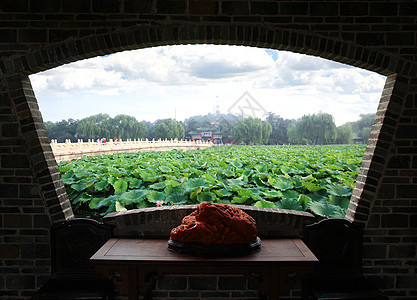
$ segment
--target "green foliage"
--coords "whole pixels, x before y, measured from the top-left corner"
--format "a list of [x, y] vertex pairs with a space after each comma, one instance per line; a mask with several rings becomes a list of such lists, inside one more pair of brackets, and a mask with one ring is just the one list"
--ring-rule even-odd
[[266, 145], [267, 143], [268, 145], [270, 135], [272, 131], [272, 126], [269, 122], [265, 121], [263, 122], [262, 123], [261, 130], [262, 144]]
[[121, 153], [91, 157], [59, 163], [62, 179], [75, 212], [79, 210], [90, 210], [102, 215], [117, 211], [161, 205], [162, 201], [167, 205], [197, 204], [203, 201], [250, 205], [261, 207], [311, 211], [319, 216], [328, 217], [343, 216], [346, 211], [364, 151], [364, 146], [352, 145], [334, 145], [330, 146], [220, 146], [202, 150], [155, 152]]
[[108, 114], [99, 114], [91, 116], [78, 120], [69, 119], [56, 122], [46, 122], [45, 124], [48, 136], [51, 139], [57, 139], [58, 142], [65, 142], [66, 139], [70, 139], [73, 143], [80, 139], [91, 139], [96, 140], [104, 137], [108, 139], [116, 138], [125, 140], [128, 139], [140, 139], [146, 137], [147, 129], [143, 122], [138, 122], [134, 117], [126, 115], [118, 115], [112, 119]]
[[329, 114], [325, 113], [318, 113], [311, 115], [304, 115], [301, 119], [291, 126], [289, 128], [288, 137], [291, 143], [302, 144], [309, 144], [318, 145], [331, 144], [335, 142], [337, 137], [337, 129], [335, 124], [333, 120], [333, 116]]
[[243, 142], [246, 144], [268, 144], [269, 137], [272, 131], [272, 126], [266, 121], [262, 121], [261, 119], [249, 117], [250, 118], [243, 118], [239, 120], [233, 128], [231, 133], [233, 138], [238, 141]]
[[134, 117], [122, 114], [118, 115], [113, 118], [106, 114], [97, 114], [83, 119], [78, 122], [77, 131], [79, 138], [88, 139], [93, 139], [93, 140], [105, 137], [108, 139], [112, 138], [116, 138], [124, 140], [131, 138], [134, 139], [138, 139], [145, 138], [147, 130], [145, 124], [137, 121]]
[[147, 122], [138, 122], [134, 117], [121, 114], [112, 118], [107, 114], [97, 114], [78, 120], [63, 120], [59, 122], [45, 122], [49, 139], [57, 139], [58, 142], [64, 142], [67, 138], [76, 143], [77, 139], [90, 139], [94, 140], [104, 138], [111, 139], [116, 138], [124, 140], [129, 139], [142, 139], [146, 138], [153, 139], [184, 139], [184, 127], [182, 123], [173, 121], [172, 119], [158, 120], [153, 123]]
[[362, 139], [364, 144], [367, 144], [371, 131], [371, 127], [364, 127], [358, 134]]
[[309, 205], [310, 205], [310, 210], [317, 215], [328, 218], [343, 218], [345, 214], [345, 209], [344, 211], [341, 207], [325, 202], [319, 202], [311, 201]]
[[347, 124], [337, 127], [337, 136], [336, 143], [339, 144], [351, 144], [353, 141], [353, 134], [351, 126], [352, 125]]
[[145, 198], [147, 194], [147, 191], [141, 190], [131, 190], [131, 191], [123, 193], [119, 198], [120, 203], [124, 205], [125, 206], [131, 205], [133, 203], [138, 203], [142, 202]]
[[45, 121], [45, 125], [49, 139], [56, 139], [57, 141], [58, 142], [63, 143], [67, 139], [73, 141], [71, 142], [76, 142], [77, 140], [77, 125], [78, 121], [73, 119], [69, 119], [67, 120], [63, 120], [55, 123], [50, 121], [46, 122]]
[[153, 138], [157, 140], [160, 139], [180, 139], [178, 140], [184, 139], [185, 133], [184, 128], [182, 124], [171, 119], [166, 119], [162, 120], [157, 120], [160, 121], [156, 123], [153, 127], [152, 132]]
[[283, 198], [283, 199], [277, 202], [276, 203], [276, 207], [282, 209], [295, 210], [299, 210], [297, 211], [303, 210], [301, 203], [295, 199], [291, 198]]
[[271, 134], [270, 134], [268, 143], [272, 145], [277, 145], [288, 144], [289, 142], [287, 134], [288, 128], [290, 125], [295, 123], [295, 120], [290, 120], [281, 118], [281, 117], [270, 112], [267, 116], [266, 121], [271, 124], [272, 129]]
[[176, 139], [190, 138], [189, 133], [199, 128], [212, 127], [214, 123], [217, 130], [222, 133], [224, 143], [229, 141], [233, 137], [241, 142], [255, 144], [269, 144], [274, 145], [281, 144], [329, 144], [333, 143], [344, 144], [352, 143], [353, 135], [361, 137], [366, 144], [376, 114], [361, 114], [359, 121], [347, 123], [336, 128], [331, 115], [323, 113], [311, 115], [306, 115], [297, 121], [285, 119], [270, 112], [264, 122], [255, 119], [243, 121], [242, 117], [229, 114], [208, 114], [203, 116], [194, 116], [182, 122], [176, 122], [171, 119], [159, 120], [152, 123], [147, 121], [138, 122], [134, 117], [126, 115], [118, 115], [112, 119], [108, 114], [98, 114], [79, 120], [68, 119], [57, 122], [46, 122], [45, 124], [49, 138], [64, 142], [67, 138], [76, 143], [77, 139], [91, 139], [95, 140], [104, 137], [108, 139], [117, 138], [124, 140], [145, 138], [152, 139]]
[[352, 122], [346, 123], [352, 127], [352, 130], [355, 136], [363, 138], [362, 139], [364, 144], [365, 143], [366, 144], [368, 140], [373, 123], [375, 118], [375, 114], [373, 113], [369, 113], [371, 114], [360, 114], [360, 118], [357, 122]]

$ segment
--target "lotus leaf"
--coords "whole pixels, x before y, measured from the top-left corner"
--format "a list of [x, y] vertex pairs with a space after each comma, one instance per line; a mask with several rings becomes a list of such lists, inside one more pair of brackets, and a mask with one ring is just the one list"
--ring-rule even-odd
[[155, 206], [157, 200], [164, 200], [164, 205], [177, 204], [190, 204], [205, 200], [213, 202], [232, 203], [265, 207], [284, 207], [303, 210], [308, 209], [318, 215], [328, 217], [343, 216], [346, 211], [360, 166], [365, 147], [360, 145], [329, 145], [327, 146], [221, 146], [208, 149], [187, 151], [178, 150], [130, 153], [120, 153], [90, 157], [59, 163], [59, 168], [64, 185], [75, 212], [79, 209], [92, 209], [103, 215], [118, 210]]

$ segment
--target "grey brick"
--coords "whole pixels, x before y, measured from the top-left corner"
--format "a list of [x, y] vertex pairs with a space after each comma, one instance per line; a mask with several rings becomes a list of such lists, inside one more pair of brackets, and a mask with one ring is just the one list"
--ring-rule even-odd
[[158, 280], [158, 288], [161, 290], [185, 290], [187, 287], [187, 277], [185, 276], [176, 276], [166, 275], [164, 276]]
[[6, 287], [9, 289], [34, 289], [35, 287], [35, 276], [31, 275], [10, 275], [6, 277]]
[[416, 246], [414, 245], [407, 245], [409, 246], [403, 245], [399, 246], [391, 245], [389, 249], [389, 257], [392, 258], [406, 258], [415, 257], [416, 253]]
[[219, 283], [218, 281], [219, 290], [245, 290], [246, 288], [246, 277], [240, 276], [222, 276], [220, 277], [219, 278]]
[[397, 279], [396, 288], [410, 288], [415, 289], [415, 288], [417, 285], [417, 276], [413, 275], [402, 276], [398, 276]]
[[217, 277], [213, 276], [201, 277], [194, 277], [194, 276], [188, 278], [189, 289], [192, 290], [213, 290], [217, 289]]

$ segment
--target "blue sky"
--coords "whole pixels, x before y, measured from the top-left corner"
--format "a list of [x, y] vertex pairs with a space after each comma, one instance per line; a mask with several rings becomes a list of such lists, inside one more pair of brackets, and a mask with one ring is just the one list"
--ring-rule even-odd
[[165, 118], [175, 118], [182, 120], [191, 116], [214, 112], [217, 104], [222, 113], [227, 113], [236, 101], [247, 93], [266, 111], [275, 113], [286, 119], [296, 119], [305, 114], [324, 112], [332, 114], [337, 125], [357, 120], [360, 114], [375, 112], [378, 104], [384, 83], [385, 77], [375, 73], [315, 57], [276, 50], [235, 46], [197, 45], [176, 45], [121, 52], [103, 57], [98, 57], [69, 64], [30, 76], [32, 84], [44, 121], [57, 121], [70, 118], [78, 119], [99, 113], [107, 113], [113, 117], [118, 114], [129, 114], [140, 120], [154, 121]]

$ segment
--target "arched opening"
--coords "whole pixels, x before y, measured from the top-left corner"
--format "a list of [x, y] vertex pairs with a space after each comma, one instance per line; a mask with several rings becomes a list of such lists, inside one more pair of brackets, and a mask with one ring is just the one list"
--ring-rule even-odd
[[49, 273], [50, 223], [73, 217], [54, 161], [27, 75], [79, 60], [126, 50], [166, 45], [204, 43], [246, 45], [288, 50], [323, 57], [378, 72], [388, 77], [381, 99], [364, 162], [351, 203], [350, 220], [364, 225], [363, 254], [363, 271], [367, 278], [378, 283], [391, 298], [412, 298], [415, 294], [415, 251], [416, 219], [415, 215], [416, 165], [415, 147], [417, 127], [415, 123], [416, 111], [416, 82], [417, 66], [415, 24], [416, 1], [305, 2], [295, 1], [169, 1], [165, 0], [123, 1], [94, 0], [86, 1], [5, 1], [0, 3], [3, 28], [0, 35], [2, 57], [0, 63], [0, 144], [1, 160], [0, 173], [2, 240], [0, 252], [4, 262], [0, 279], [0, 287], [8, 298], [29, 297]]
[[[287, 31], [234, 26], [226, 25], [227, 33], [221, 30], [213, 35], [212, 26], [205, 26], [199, 41], [204, 42], [212, 42], [222, 44], [226, 37], [230, 43], [246, 45], [267, 47], [273, 49], [284, 49], [296, 52], [315, 55], [389, 75], [389, 58], [378, 54], [365, 51], [358, 46], [354, 46], [329, 39], [310, 36], [306, 34]], [[199, 34], [189, 28], [179, 27], [148, 27], [144, 26], [134, 31], [125, 31], [109, 36], [100, 36], [60, 45], [57, 47], [31, 54], [25, 59], [25, 63], [21, 65], [27, 75], [32, 73], [82, 58], [92, 57], [99, 53], [113, 53], [124, 49], [139, 48], [156, 45], [162, 43], [169, 45], [175, 40], [175, 44], [196, 41]], [[56, 165], [47, 153], [50, 152], [45, 131], [42, 128], [36, 132], [39, 136], [40, 144], [47, 161], [43, 162], [40, 171], [49, 173], [49, 179], [44, 183], [51, 183], [43, 185], [46, 189], [43, 194], [51, 198], [45, 200], [51, 211], [52, 219], [61, 218], [65, 215], [71, 217], [72, 213], [60, 179], [54, 175], [58, 173]], [[370, 200], [375, 195], [369, 195], [366, 200], [357, 196], [363, 194], [363, 189], [375, 190], [378, 180], [369, 178], [368, 169], [374, 159], [375, 141], [371, 143], [367, 150], [369, 161], [365, 161], [360, 174], [368, 174], [360, 178], [360, 182], [356, 185], [347, 217], [354, 220], [357, 213], [357, 207], [361, 200], [365, 200], [365, 211], [369, 212]], [[371, 133], [371, 138], [377, 138], [382, 128], [385, 115], [381, 111]], [[393, 88], [392, 84], [395, 77], [390, 77], [384, 89], [382, 100], [384, 108], [391, 98], [384, 96], [389, 95]], [[10, 78], [11, 81], [23, 79], [28, 89], [23, 89], [23, 93], [26, 99], [34, 99], [28, 78]], [[360, 221], [366, 221], [368, 213], [365, 213]], [[29, 108], [29, 113], [33, 115], [33, 108]], [[210, 38], [205, 35], [211, 32]], [[63, 208], [66, 213], [62, 216]]]
[[[226, 26], [212, 37], [213, 26], [191, 26], [186, 28], [164, 27], [143, 28], [120, 32], [110, 35], [96, 36], [74, 42], [69, 42], [30, 53], [26, 56], [17, 59], [7, 66], [12, 70], [6, 78], [8, 85], [12, 87], [12, 97], [25, 141], [25, 146], [36, 177], [39, 181], [42, 198], [47, 208], [52, 221], [72, 218], [73, 215], [54, 160], [28, 77], [29, 74], [69, 62], [102, 54], [111, 53], [126, 49], [165, 44], [174, 44], [174, 39], [183, 36], [175, 41], [185, 43], [192, 41], [222, 43], [226, 40], [233, 44], [259, 45], [275, 49], [283, 49], [316, 55], [372, 70], [389, 76], [385, 85], [376, 121], [371, 131], [371, 140], [367, 149], [361, 172], [354, 191], [348, 214], [350, 220], [366, 224], [370, 222], [369, 216], [386, 162], [391, 146], [389, 142], [395, 133], [391, 121], [395, 124], [399, 115], [394, 113], [396, 104], [391, 99], [402, 99], [401, 80], [397, 80], [396, 72], [408, 64], [383, 54], [366, 50], [358, 46], [302, 33], [267, 29], [260, 31], [249, 26]], [[197, 33], [199, 28], [203, 29], [201, 33]]]
[[[360, 98], [366, 90], [372, 89], [369, 85], [381, 78], [367, 74], [362, 76], [362, 71], [328, 61], [318, 61], [305, 56], [296, 56], [291, 60], [288, 52], [279, 52], [264, 49], [231, 47], [230, 54], [222, 56], [227, 50], [219, 46], [209, 45], [182, 45], [184, 46], [161, 47], [136, 51], [122, 52], [103, 58], [94, 58], [99, 62], [96, 68], [93, 62], [84, 61], [78, 65], [69, 65], [66, 72], [73, 72], [74, 76], [63, 79], [51, 72], [31, 77], [38, 82], [37, 87], [53, 83], [58, 89], [55, 95], [49, 90], [50, 96], [54, 103], [61, 100], [57, 94], [68, 89], [81, 90], [88, 86], [88, 93], [100, 94], [100, 101], [94, 104], [88, 104], [87, 96], [80, 94], [78, 107], [84, 114], [94, 110], [93, 105], [101, 106], [97, 113], [105, 112], [102, 107], [106, 106], [106, 94], [116, 93], [121, 98], [131, 96], [126, 92], [118, 92], [117, 89], [127, 90], [130, 86], [137, 85], [132, 100], [127, 100], [127, 104], [121, 104], [126, 99], [109, 98], [118, 104], [111, 107], [117, 111], [124, 105], [127, 109], [121, 113], [135, 113], [135, 109], [147, 112], [142, 117], [153, 111], [157, 111], [172, 104], [171, 111], [164, 111], [161, 115], [178, 115], [185, 112], [176, 98], [187, 98], [186, 106], [198, 102], [198, 106], [214, 106], [219, 104], [216, 96], [220, 95], [220, 99], [230, 101], [222, 103], [221, 112], [236, 114], [231, 109], [235, 104], [236, 97], [248, 90], [255, 96], [257, 102], [262, 108], [261, 114], [267, 111], [289, 115], [285, 112], [286, 106], [297, 108], [292, 119], [297, 119], [304, 114], [322, 111], [338, 113], [336, 119], [339, 125], [353, 117], [347, 115], [350, 110], [355, 111], [354, 100], [345, 94], [343, 90], [350, 84], [349, 95], [353, 89]], [[154, 92], [156, 83], [160, 82], [169, 88], [164, 94], [147, 93], [143, 91], [148, 85]], [[180, 95], [163, 104], [158, 104], [155, 98], [167, 98], [167, 94], [178, 89]], [[209, 79], [220, 78], [232, 87], [229, 91], [216, 80], [212, 85]], [[374, 107], [363, 112], [376, 111], [375, 99], [379, 100], [380, 91], [374, 91]], [[181, 89], [181, 85], [189, 87], [191, 83], [199, 86], [187, 94], [186, 89]], [[77, 103], [71, 98], [69, 106], [60, 109], [68, 112]], [[315, 90], [322, 89], [329, 92], [314, 97]], [[299, 87], [301, 95], [294, 96], [294, 83]], [[343, 102], [345, 98], [350, 99], [337, 108], [332, 102]], [[189, 118], [205, 112], [201, 110], [197, 113], [187, 112]], [[368, 94], [366, 99], [362, 99], [361, 105], [371, 102]], [[106, 80], [119, 82], [114, 85], [106, 84]], [[152, 109], [148, 109], [150, 102], [157, 103]], [[334, 96], [329, 91], [343, 91]], [[59, 112], [55, 109], [50, 113], [55, 115]], [[157, 91], [162, 90], [163, 86], [159, 84]], [[84, 68], [91, 68], [84, 71], [89, 74], [80, 72]], [[130, 80], [129, 75], [140, 80]], [[151, 59], [157, 56], [159, 61]], [[292, 84], [291, 91], [287, 86]], [[247, 72], [252, 75], [246, 77]], [[192, 99], [198, 95], [199, 99]], [[174, 59], [180, 60], [177, 64]], [[205, 90], [203, 84], [208, 86]], [[248, 61], [248, 56], [253, 58]], [[282, 143], [292, 142], [287, 140]], [[379, 82], [379, 88], [383, 88]], [[275, 105], [274, 110], [270, 109]], [[251, 85], [252, 80], [255, 84]]]

